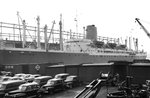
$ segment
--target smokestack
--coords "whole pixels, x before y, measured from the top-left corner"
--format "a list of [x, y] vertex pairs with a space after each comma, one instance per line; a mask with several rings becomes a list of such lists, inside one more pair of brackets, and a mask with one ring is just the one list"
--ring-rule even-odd
[[97, 39], [97, 27], [96, 29], [95, 25], [88, 25], [86, 29], [86, 39], [91, 39], [89, 40], [96, 41]]

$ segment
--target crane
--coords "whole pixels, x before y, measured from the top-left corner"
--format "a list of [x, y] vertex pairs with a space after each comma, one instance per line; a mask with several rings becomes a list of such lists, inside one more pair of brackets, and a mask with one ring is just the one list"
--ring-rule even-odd
[[142, 24], [139, 20], [141, 20], [139, 18], [135, 18], [135, 19], [144, 31], [150, 39], [150, 33], [148, 31]]

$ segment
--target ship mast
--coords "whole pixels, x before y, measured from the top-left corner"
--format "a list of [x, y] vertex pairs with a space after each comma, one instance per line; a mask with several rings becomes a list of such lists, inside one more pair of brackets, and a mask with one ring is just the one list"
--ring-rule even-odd
[[64, 51], [63, 50], [63, 44], [62, 31], [62, 14], [60, 14], [60, 20], [59, 24], [60, 28], [60, 41], [59, 39], [60, 46], [60, 50]]
[[44, 33], [45, 43], [45, 47], [46, 53], [48, 50], [47, 43], [48, 45], [47, 38], [47, 25], [45, 25], [44, 28]]
[[74, 20], [76, 23], [76, 33], [78, 33], [78, 21], [77, 17], [78, 19], [77, 14], [77, 9], [76, 12], [76, 16]]
[[37, 48], [41, 49], [39, 48], [41, 48], [40, 41], [40, 17], [38, 15], [37, 20]]
[[23, 42], [22, 47], [25, 48], [26, 42], [26, 24], [24, 19], [23, 22]]
[[[21, 30], [20, 25], [19, 16], [21, 18], [19, 14], [19, 12], [17, 12], [18, 21], [19, 27], [19, 31], [20, 35], [19, 33], [20, 37], [20, 41], [22, 42]], [[22, 18], [21, 21], [22, 23]]]

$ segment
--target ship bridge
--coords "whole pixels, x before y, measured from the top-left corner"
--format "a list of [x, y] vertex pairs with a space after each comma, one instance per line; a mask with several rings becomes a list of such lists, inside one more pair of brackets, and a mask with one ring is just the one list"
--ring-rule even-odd
[[88, 49], [89, 47], [90, 49], [90, 44], [92, 44], [92, 41], [88, 39], [72, 39], [70, 40], [65, 42], [64, 45], [64, 51], [71, 51], [82, 52]]

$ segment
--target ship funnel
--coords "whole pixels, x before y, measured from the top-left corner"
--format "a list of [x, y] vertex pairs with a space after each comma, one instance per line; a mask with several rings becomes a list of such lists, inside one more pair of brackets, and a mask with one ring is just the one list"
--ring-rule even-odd
[[88, 25], [86, 29], [86, 39], [91, 39], [89, 40], [96, 41], [97, 39], [97, 27], [96, 29], [95, 25]]

